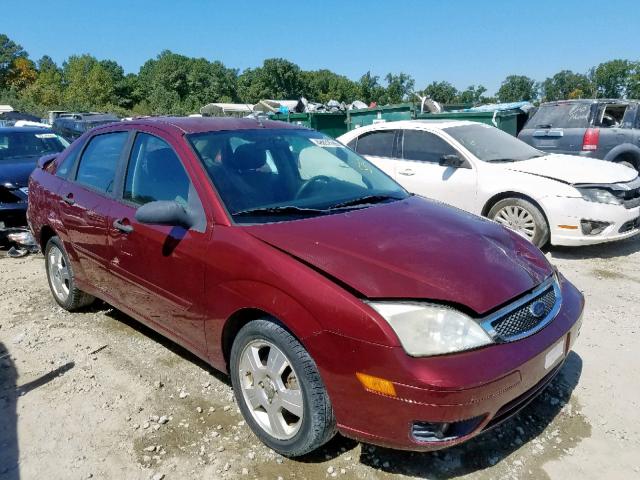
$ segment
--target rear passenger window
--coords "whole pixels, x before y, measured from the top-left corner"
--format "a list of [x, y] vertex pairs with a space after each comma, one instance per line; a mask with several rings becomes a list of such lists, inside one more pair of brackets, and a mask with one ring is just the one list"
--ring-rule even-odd
[[127, 140], [128, 132], [115, 132], [96, 136], [91, 139], [81, 158], [76, 177], [77, 182], [102, 192], [109, 193], [113, 192], [113, 187], [117, 166], [124, 146]]
[[[152, 201], [175, 201], [188, 210], [197, 213], [198, 218], [204, 219], [204, 212], [196, 192], [179, 158], [172, 148], [163, 140], [150, 134], [138, 133], [135, 140], [127, 170], [123, 195], [123, 199], [138, 205], [143, 205]], [[204, 223], [194, 226], [195, 230], [203, 231]]]
[[457, 153], [454, 148], [438, 136], [428, 132], [413, 130], [404, 130], [403, 149], [403, 159], [410, 160], [433, 162], [438, 163], [444, 155], [453, 154]]
[[393, 157], [393, 147], [395, 132], [395, 130], [384, 130], [364, 134], [358, 138], [356, 147], [359, 154], [383, 157]]

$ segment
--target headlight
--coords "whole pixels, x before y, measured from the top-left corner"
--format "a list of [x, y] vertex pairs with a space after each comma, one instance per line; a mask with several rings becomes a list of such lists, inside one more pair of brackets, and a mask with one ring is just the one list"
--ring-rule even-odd
[[609, 204], [614, 204], [618, 205], [622, 204], [621, 200], [608, 190], [604, 189], [596, 188], [577, 188], [577, 189], [585, 200], [593, 202]]
[[428, 356], [461, 351], [475, 348], [492, 343], [491, 339], [481, 326], [468, 316], [451, 308], [443, 306], [428, 304], [421, 304], [372, 302], [368, 304], [377, 311], [388, 322], [399, 338], [404, 349], [410, 356]]

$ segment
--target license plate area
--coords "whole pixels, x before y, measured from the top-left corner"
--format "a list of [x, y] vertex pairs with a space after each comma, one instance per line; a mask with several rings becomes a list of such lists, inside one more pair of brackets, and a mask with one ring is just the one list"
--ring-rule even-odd
[[547, 370], [556, 365], [563, 356], [565, 349], [566, 337], [564, 337], [559, 341], [546, 353], [544, 366], [546, 371]]

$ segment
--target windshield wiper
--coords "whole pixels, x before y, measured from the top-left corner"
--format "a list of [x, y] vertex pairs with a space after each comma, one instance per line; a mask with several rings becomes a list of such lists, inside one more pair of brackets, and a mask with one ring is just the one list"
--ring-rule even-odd
[[234, 216], [270, 215], [280, 215], [303, 214], [307, 214], [312, 215], [322, 213], [327, 213], [327, 210], [312, 208], [308, 208], [291, 205], [283, 205], [285, 206], [265, 207], [261, 207], [243, 210], [232, 214]]
[[330, 210], [354, 206], [371, 204], [378, 203], [391, 199], [396, 200], [400, 200], [403, 198], [391, 195], [377, 194], [379, 195], [369, 195], [357, 198], [334, 204], [329, 207]]
[[492, 159], [486, 160], [487, 162], [492, 163], [503, 163], [519, 161], [513, 158], [498, 158], [496, 159]]
[[537, 123], [536, 128], [551, 128], [552, 126], [552, 124], [551, 123], [548, 123], [544, 124], [538, 124]]

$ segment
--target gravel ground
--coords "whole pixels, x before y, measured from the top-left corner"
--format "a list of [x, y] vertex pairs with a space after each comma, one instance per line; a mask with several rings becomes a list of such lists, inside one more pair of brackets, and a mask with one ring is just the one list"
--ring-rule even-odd
[[443, 479], [457, 477], [478, 479], [521, 478], [640, 478], [640, 363], [637, 306], [640, 300], [640, 238], [614, 244], [574, 249], [551, 249], [547, 255], [585, 294], [587, 302], [582, 333], [563, 370], [545, 392], [515, 418], [464, 445], [439, 452], [424, 454], [396, 451], [365, 445], [338, 436], [319, 453], [301, 460], [284, 459], [259, 443], [245, 424], [233, 400], [229, 380], [181, 348], [102, 302], [81, 313], [70, 314], [57, 307], [50, 295], [40, 254], [20, 259], [0, 258], [0, 480], [45, 478], [60, 479], [111, 478], [115, 479], [252, 478], [265, 479], [378, 478], [407, 477]]

